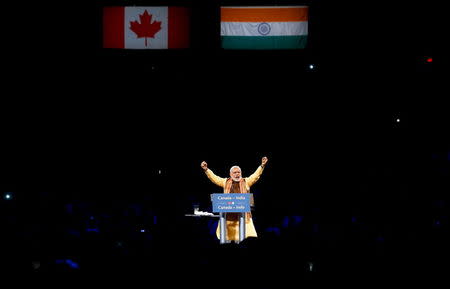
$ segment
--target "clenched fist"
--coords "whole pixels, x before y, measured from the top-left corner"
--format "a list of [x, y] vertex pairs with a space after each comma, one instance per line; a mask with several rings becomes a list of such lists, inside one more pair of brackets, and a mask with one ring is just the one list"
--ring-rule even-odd
[[263, 157], [262, 159], [261, 166], [264, 168], [268, 160], [268, 158], [267, 157]]
[[202, 169], [206, 171], [208, 169], [207, 164], [204, 160], [201, 164]]

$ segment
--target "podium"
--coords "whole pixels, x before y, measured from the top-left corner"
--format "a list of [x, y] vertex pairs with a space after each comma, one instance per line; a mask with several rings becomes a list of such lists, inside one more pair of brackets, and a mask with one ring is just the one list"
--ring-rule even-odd
[[231, 212], [236, 213], [240, 213], [239, 220], [239, 243], [245, 239], [246, 233], [245, 214], [251, 210], [251, 204], [253, 204], [253, 195], [249, 193], [239, 194], [230, 193], [228, 194], [211, 194], [212, 208], [213, 213], [219, 213], [220, 243], [223, 244], [227, 243], [226, 236], [227, 236], [226, 219], [226, 214]]

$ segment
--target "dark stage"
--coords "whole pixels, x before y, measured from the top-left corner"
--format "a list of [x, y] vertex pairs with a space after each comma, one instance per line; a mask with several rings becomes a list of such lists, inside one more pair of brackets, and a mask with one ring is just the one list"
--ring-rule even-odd
[[[405, 5], [386, 3], [315, 1], [249, 1], [245, 2], [189, 1], [102, 1], [63, 3], [35, 3], [25, 10], [13, 4], [4, 21], [17, 25], [6, 34], [13, 45], [4, 45], [5, 57], [13, 58], [5, 67], [9, 72], [3, 82], [8, 95], [3, 97], [1, 106], [0, 203], [3, 271], [39, 278], [68, 278], [81, 284], [86, 280], [112, 283], [127, 280], [129, 288], [158, 282], [181, 282], [183, 287], [231, 287], [229, 282], [253, 288], [287, 288], [338, 283], [364, 286], [392, 282], [441, 281], [448, 269], [450, 165], [449, 114], [443, 96], [448, 94], [433, 37], [439, 31], [432, 18], [432, 5]], [[308, 44], [304, 50], [224, 50], [220, 48], [220, 5], [274, 5], [308, 5], [310, 9]], [[128, 6], [184, 5], [192, 9], [190, 48], [178, 50], [132, 50], [102, 48], [102, 7], [111, 5]], [[215, 233], [217, 218], [189, 217], [195, 204], [205, 211], [211, 211], [209, 195], [223, 190], [209, 181], [199, 165], [204, 160], [218, 176], [227, 177], [231, 166], [240, 165], [244, 178], [255, 171], [264, 155], [270, 159], [261, 177], [251, 190], [255, 199], [253, 217], [258, 237], [238, 244], [220, 245]]]

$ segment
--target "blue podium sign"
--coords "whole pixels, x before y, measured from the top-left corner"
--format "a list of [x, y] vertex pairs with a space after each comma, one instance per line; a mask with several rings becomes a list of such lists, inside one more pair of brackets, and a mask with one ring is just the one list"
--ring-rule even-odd
[[235, 194], [229, 193], [231, 194], [211, 194], [212, 202], [212, 212], [250, 212], [250, 200], [251, 194]]

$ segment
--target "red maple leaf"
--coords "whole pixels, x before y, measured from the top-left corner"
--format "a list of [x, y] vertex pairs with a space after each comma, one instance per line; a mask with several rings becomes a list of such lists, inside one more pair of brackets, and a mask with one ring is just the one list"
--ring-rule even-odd
[[147, 46], [147, 38], [154, 38], [154, 35], [161, 30], [161, 22], [159, 21], [155, 21], [151, 22], [152, 18], [152, 15], [147, 12], [147, 10], [145, 10], [143, 14], [139, 14], [139, 16], [141, 23], [139, 23], [136, 21], [130, 21], [130, 29], [135, 33], [136, 33], [138, 38], [140, 38], [144, 37], [145, 39], [145, 46]]

